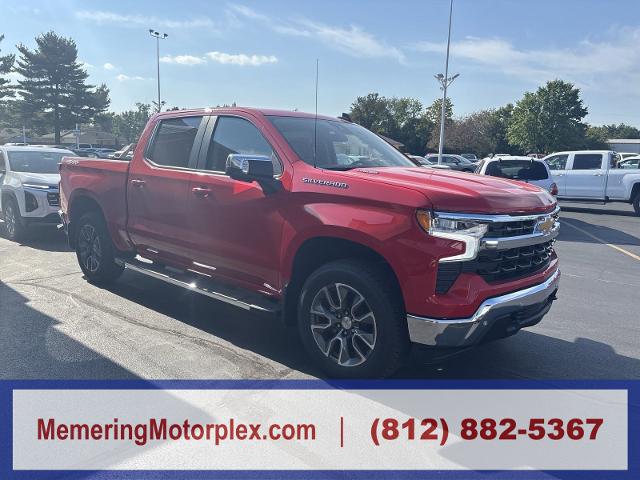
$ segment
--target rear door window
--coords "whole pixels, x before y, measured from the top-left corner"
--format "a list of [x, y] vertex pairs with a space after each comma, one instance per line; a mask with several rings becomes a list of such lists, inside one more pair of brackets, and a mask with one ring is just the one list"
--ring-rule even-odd
[[173, 118], [161, 121], [154, 136], [153, 141], [147, 153], [147, 158], [156, 165], [171, 167], [185, 168], [189, 166], [189, 161], [195, 145], [195, 140], [202, 121], [202, 116], [190, 117]]
[[572, 169], [575, 170], [598, 170], [602, 168], [602, 154], [575, 154]]

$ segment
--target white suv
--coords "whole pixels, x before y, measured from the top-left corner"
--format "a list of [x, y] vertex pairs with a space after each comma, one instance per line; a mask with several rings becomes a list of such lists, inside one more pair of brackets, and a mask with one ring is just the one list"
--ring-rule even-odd
[[64, 156], [74, 156], [71, 151], [63, 149], [21, 146], [5, 146], [0, 146], [0, 212], [4, 220], [6, 233], [9, 239], [17, 240], [24, 235], [29, 225], [35, 223], [44, 223], [55, 224], [59, 223], [59, 182], [60, 178], [58, 165]]
[[558, 195], [558, 187], [553, 179], [548, 166], [544, 161], [530, 157], [522, 156], [507, 156], [505, 155], [500, 157], [486, 158], [479, 163], [476, 173], [486, 175], [522, 181], [538, 186], [546, 190], [553, 195]]

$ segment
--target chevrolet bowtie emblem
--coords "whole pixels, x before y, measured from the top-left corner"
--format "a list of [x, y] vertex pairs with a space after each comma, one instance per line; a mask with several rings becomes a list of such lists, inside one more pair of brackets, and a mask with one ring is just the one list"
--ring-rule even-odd
[[541, 233], [546, 234], [550, 232], [553, 228], [555, 223], [555, 219], [551, 216], [545, 216], [547, 217], [542, 217], [538, 222], [536, 226], [536, 230]]

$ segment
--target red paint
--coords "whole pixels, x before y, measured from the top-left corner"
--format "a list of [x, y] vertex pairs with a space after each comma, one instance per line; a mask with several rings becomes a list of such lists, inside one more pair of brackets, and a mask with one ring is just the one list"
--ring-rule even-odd
[[[300, 160], [264, 115], [271, 114], [309, 117], [309, 114], [238, 108], [160, 113], [150, 120], [139, 142], [131, 162], [77, 158], [65, 160], [61, 167], [61, 207], [65, 216], [76, 198], [85, 195], [95, 199], [102, 208], [115, 244], [120, 250], [136, 250], [140, 255], [155, 258], [146, 248], [158, 250], [157, 257], [171, 265], [193, 268], [193, 261], [215, 267], [216, 271], [203, 267], [195, 267], [203, 272], [247, 288], [279, 297], [290, 279], [296, 252], [304, 242], [315, 237], [336, 237], [360, 243], [374, 250], [387, 260], [399, 280], [407, 311], [413, 314], [440, 317], [461, 317], [471, 315], [485, 299], [541, 282], [557, 269], [557, 258], [545, 270], [527, 278], [490, 285], [476, 274], [463, 274], [447, 294], [434, 295], [438, 258], [460, 252], [460, 243], [428, 236], [416, 223], [415, 214], [417, 208], [469, 213], [534, 213], [551, 211], [556, 203], [537, 187], [493, 177], [422, 168], [389, 168], [354, 170], [344, 172], [316, 169]], [[155, 167], [143, 159], [144, 148], [158, 119], [205, 114], [228, 114], [244, 117], [258, 127], [283, 163], [282, 190], [267, 196], [257, 183], [240, 182], [223, 175], [193, 170], [178, 170]], [[302, 182], [304, 177], [347, 183], [347, 189]], [[212, 192], [205, 197], [193, 193], [192, 188], [208, 188]], [[145, 181], [142, 187], [132, 186], [131, 180]]]

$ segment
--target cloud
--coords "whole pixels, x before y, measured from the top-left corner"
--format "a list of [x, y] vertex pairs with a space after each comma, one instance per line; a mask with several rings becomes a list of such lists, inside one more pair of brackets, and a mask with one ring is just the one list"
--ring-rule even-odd
[[274, 56], [237, 54], [231, 54], [214, 51], [206, 53], [206, 56], [213, 61], [222, 64], [230, 64], [244, 66], [259, 66], [265, 64], [277, 63], [278, 59]]
[[79, 65], [83, 68], [87, 69], [95, 67], [94, 66], [94, 65], [82, 60], [78, 60]]
[[228, 64], [242, 66], [259, 66], [265, 64], [272, 64], [278, 62], [278, 58], [274, 55], [238, 54], [232, 54], [215, 51], [205, 53], [203, 56], [185, 55], [179, 55], [173, 56], [169, 55], [161, 57], [160, 61], [164, 63], [190, 66], [206, 64], [210, 60], [217, 63], [224, 64]]
[[212, 28], [216, 27], [216, 23], [208, 17], [204, 16], [200, 16], [185, 20], [176, 20], [151, 16], [135, 14], [121, 14], [108, 11], [86, 10], [75, 12], [75, 16], [80, 19], [94, 22], [100, 24], [111, 24], [116, 23], [122, 26], [140, 26], [160, 28], [179, 28], [183, 29], [196, 28]]
[[128, 81], [150, 80], [149, 79], [141, 76], [129, 76], [124, 74], [120, 74], [115, 77], [115, 79], [121, 82]]
[[355, 25], [351, 25], [347, 27], [331, 25], [315, 22], [305, 18], [289, 19], [280, 19], [263, 14], [243, 5], [232, 5], [228, 8], [236, 14], [248, 20], [259, 22], [276, 33], [284, 35], [305, 37], [314, 39], [332, 48], [354, 57], [375, 58], [392, 58], [400, 62], [404, 62], [404, 53], [399, 49], [389, 45], [378, 39], [372, 34]]
[[[540, 83], [553, 78], [560, 78], [573, 81], [580, 86], [588, 88], [597, 88], [612, 84], [621, 85], [628, 82], [636, 83], [640, 77], [640, 50], [637, 46], [640, 42], [640, 27], [619, 29], [615, 34], [600, 42], [590, 41], [582, 41], [569, 48], [521, 49], [508, 40], [496, 37], [489, 38], [467, 37], [451, 44], [451, 56], [453, 63], [462, 59], [507, 75], [530, 80], [535, 83]], [[445, 54], [446, 44], [422, 42], [414, 46], [417, 51]]]
[[109, 70], [110, 71], [115, 69], [116, 67], [112, 64], [108, 62], [104, 64], [103, 67], [105, 70]]
[[190, 66], [197, 65], [206, 63], [206, 60], [204, 58], [191, 55], [182, 55], [172, 56], [168, 55], [160, 58], [160, 62], [164, 63], [186, 65]]

